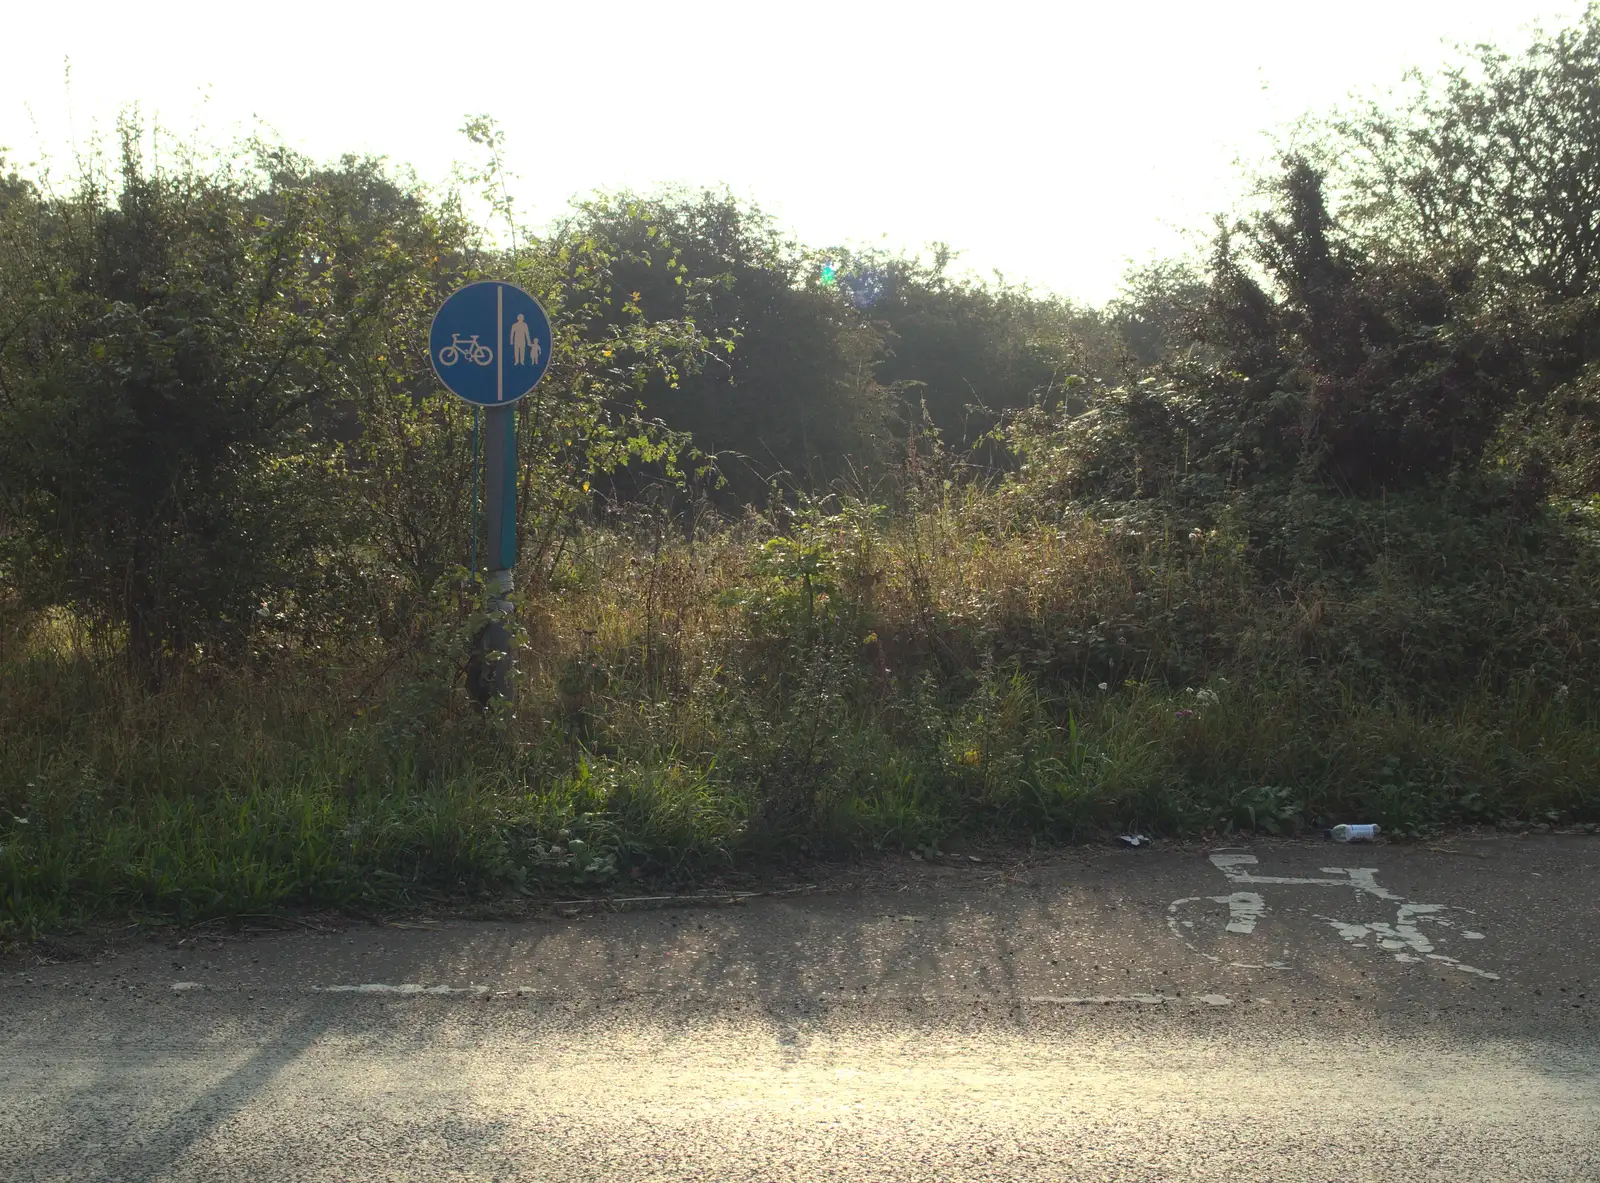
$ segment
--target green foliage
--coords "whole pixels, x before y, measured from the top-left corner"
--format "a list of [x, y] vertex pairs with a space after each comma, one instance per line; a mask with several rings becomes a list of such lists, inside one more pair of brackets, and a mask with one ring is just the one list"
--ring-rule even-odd
[[1432, 78], [1416, 75], [1410, 95], [1396, 107], [1374, 105], [1328, 119], [1313, 138], [1312, 147], [1326, 163], [1347, 207], [1346, 221], [1372, 251], [1423, 259], [1458, 285], [1474, 284], [1483, 319], [1513, 322], [1525, 361], [1525, 389], [1503, 441], [1507, 462], [1521, 471], [1533, 497], [1552, 485], [1569, 496], [1600, 492], [1600, 451], [1594, 390], [1600, 358], [1600, 242], [1593, 227], [1600, 191], [1600, 5], [1590, 4], [1571, 27], [1537, 34], [1519, 57], [1488, 46]]
[[704, 342], [690, 321], [645, 322], [629, 299], [617, 297], [603, 244], [538, 242], [509, 261], [487, 253], [453, 198], [438, 201], [362, 159], [319, 170], [284, 150], [253, 143], [215, 164], [180, 156], [153, 173], [140, 157], [140, 129], [125, 126], [116, 185], [90, 171], [65, 198], [14, 185], [0, 213], [0, 513], [0, 569], [32, 608], [68, 607], [147, 673], [255, 650], [311, 649], [340, 634], [426, 635], [430, 602], [441, 575], [464, 558], [473, 477], [472, 412], [436, 392], [424, 344], [431, 312], [448, 289], [497, 269], [539, 293], [557, 330], [546, 385], [520, 410], [521, 518], [536, 563], [556, 563], [596, 476], [642, 461], [677, 479], [682, 436], [644, 419], [633, 397], [653, 374], [674, 381], [697, 362]]
[[[649, 199], [631, 195], [602, 196], [581, 204], [560, 231], [561, 241], [604, 251], [611, 280], [631, 303], [608, 311], [608, 325], [630, 312], [652, 323], [691, 319], [708, 337], [708, 354], [698, 374], [662, 375], [642, 388], [644, 406], [665, 422], [692, 434], [701, 448], [714, 456], [733, 497], [759, 498], [769, 477], [779, 474], [787, 485], [816, 488], [855, 465], [871, 465], [881, 458], [889, 409], [886, 392], [874, 373], [882, 352], [881, 333], [835, 292], [807, 280], [812, 258], [778, 233], [767, 216], [725, 194], [708, 192], [697, 195], [670, 193]], [[574, 252], [566, 263], [572, 283], [591, 275], [591, 260]]]
[[[1463, 472], [1477, 471], [1491, 454], [1507, 413], [1523, 399], [1536, 374], [1528, 356], [1539, 335], [1523, 319], [1484, 304], [1490, 294], [1466, 277], [1441, 272], [1422, 263], [1369, 256], [1344, 235], [1327, 210], [1320, 176], [1304, 159], [1289, 159], [1274, 190], [1276, 202], [1267, 213], [1217, 237], [1206, 304], [1193, 322], [1200, 353], [1167, 357], [1132, 385], [1104, 392], [1080, 408], [1040, 406], [1018, 420], [1009, 437], [1026, 458], [1032, 479], [1049, 482], [1058, 497], [1122, 499], [1161, 497], [1184, 506], [1215, 501], [1243, 488], [1301, 482], [1359, 497], [1411, 489]], [[1250, 257], [1260, 265], [1264, 283], [1246, 266]]]
[[1005, 412], [1025, 407], [1035, 400], [1051, 403], [1060, 398], [1071, 376], [1116, 366], [1119, 353], [1101, 315], [1059, 299], [1042, 297], [997, 276], [993, 285], [951, 275], [955, 253], [941, 243], [928, 261], [865, 251], [831, 253], [838, 262], [838, 287], [845, 300], [881, 328], [885, 354], [876, 368], [881, 381], [908, 398], [951, 448], [964, 452], [978, 447], [985, 462], [996, 462], [985, 438]]
[[304, 190], [220, 172], [149, 175], [137, 155], [137, 128], [125, 127], [116, 197], [91, 178], [69, 199], [51, 201], [31, 192], [5, 207], [1, 295], [6, 332], [0, 347], [5, 397], [0, 417], [0, 491], [11, 526], [5, 540], [5, 565], [32, 604], [69, 604], [99, 628], [125, 630], [128, 652], [146, 666], [206, 644], [237, 650], [269, 597], [290, 594], [307, 579], [306, 558], [324, 528], [314, 509], [330, 478], [333, 451], [315, 438], [311, 408], [338, 376], [323, 343], [346, 344], [386, 310], [384, 285], [349, 286], [350, 273], [334, 253], [328, 213]]
[[1600, 138], [1600, 6], [1591, 3], [1571, 27], [1536, 33], [1520, 57], [1487, 45], [1433, 77], [1413, 74], [1410, 94], [1397, 106], [1375, 104], [1328, 119], [1323, 144], [1348, 190], [1352, 216], [1373, 240], [1492, 267], [1559, 300], [1592, 297], [1600, 274], [1600, 247], [1592, 232], [1593, 211], [1600, 206], [1600, 161], [1592, 150]]

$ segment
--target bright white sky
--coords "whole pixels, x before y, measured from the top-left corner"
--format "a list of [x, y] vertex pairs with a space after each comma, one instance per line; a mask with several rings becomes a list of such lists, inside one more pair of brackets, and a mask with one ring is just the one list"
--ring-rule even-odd
[[1260, 155], [1265, 133], [1305, 112], [1394, 85], [1408, 65], [1438, 66], [1449, 42], [1489, 40], [1520, 47], [1530, 23], [1567, 24], [1581, 11], [1581, 0], [1069, 0], [889, 3], [882, 0], [536, 0], [499, 4], [275, 0], [271, 3], [82, 0], [66, 5], [5, 0], [0, 49], [0, 141], [14, 165], [54, 156], [58, 174], [73, 142], [112, 128], [119, 105], [135, 102], [170, 127], [222, 139], [261, 120], [293, 145], [317, 157], [370, 151], [413, 166], [423, 179], [440, 183], [471, 150], [457, 130], [468, 113], [491, 112], [506, 130], [520, 209], [536, 225], [559, 215], [570, 198], [601, 188], [723, 184], [759, 202], [810, 245], [873, 243], [916, 250], [937, 239], [953, 244], [963, 264], [1092, 302], [1111, 296], [1127, 263], [1173, 252], [1239, 189], [1235, 159]]

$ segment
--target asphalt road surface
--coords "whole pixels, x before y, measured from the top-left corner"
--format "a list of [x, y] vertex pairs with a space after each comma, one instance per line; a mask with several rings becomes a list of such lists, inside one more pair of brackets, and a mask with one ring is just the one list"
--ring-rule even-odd
[[731, 906], [646, 906], [495, 922], [448, 916], [382, 925], [354, 922], [266, 934], [170, 933], [76, 960], [14, 955], [0, 970], [0, 1180], [761, 1180], [1600, 1180], [1600, 838], [1497, 836], [1406, 847], [1259, 843], [1247, 847], [1088, 851], [1034, 860], [895, 862], [836, 875], [814, 891], [756, 897]]

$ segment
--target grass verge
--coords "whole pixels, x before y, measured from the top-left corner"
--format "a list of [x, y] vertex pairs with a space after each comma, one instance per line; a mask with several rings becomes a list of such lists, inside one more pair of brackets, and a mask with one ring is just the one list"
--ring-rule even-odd
[[82, 670], [53, 680], [53, 721], [27, 734], [8, 733], [0, 804], [0, 935], [22, 938], [112, 915], [187, 920], [310, 906], [388, 908], [439, 896], [606, 889], [639, 878], [677, 884], [788, 852], [834, 855], [888, 848], [932, 850], [954, 838], [1020, 842], [1069, 842], [1128, 827], [1169, 835], [1239, 830], [1287, 834], [1340, 820], [1378, 821], [1400, 836], [1455, 822], [1600, 822], [1600, 720], [1591, 708], [1512, 695], [1480, 695], [1448, 711], [1219, 680], [1192, 693], [1142, 686], [1047, 696], [1022, 674], [986, 677], [953, 702], [909, 695], [865, 713], [824, 699], [778, 719], [727, 708], [709, 748], [600, 744], [551, 728], [531, 744], [501, 724], [464, 717], [446, 731], [403, 742], [381, 716], [338, 718], [307, 686], [242, 683], [122, 698]]
[[1594, 540], [1586, 533], [1541, 536], [1520, 551], [1494, 523], [1475, 522], [1446, 555], [1404, 538], [1399, 509], [1383, 507], [1390, 542], [1325, 578], [1269, 573], [1229, 528], [1155, 532], [1091, 523], [1017, 529], [999, 499], [966, 493], [894, 518], [866, 509], [730, 528], [688, 542], [592, 533], [523, 606], [523, 678], [516, 713], [484, 718], [463, 701], [459, 652], [422, 629], [394, 650], [279, 652], [250, 671], [199, 665], [152, 692], [52, 619], [0, 627], [0, 937], [26, 937], [111, 916], [190, 920], [306, 907], [394, 907], [431, 897], [676, 885], [787, 855], [935, 848], [952, 839], [1056, 844], [1133, 828], [1171, 836], [1240, 831], [1291, 833], [1340, 821], [1376, 821], [1400, 837], [1455, 823], [1600, 824], [1600, 695], [1595, 688]]

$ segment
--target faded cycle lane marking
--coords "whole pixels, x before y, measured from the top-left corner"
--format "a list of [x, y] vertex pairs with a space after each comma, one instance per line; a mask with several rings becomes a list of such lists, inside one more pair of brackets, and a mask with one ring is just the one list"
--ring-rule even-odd
[[1189, 918], [1196, 905], [1219, 904], [1228, 908], [1221, 932], [1243, 936], [1254, 934], [1262, 918], [1271, 911], [1260, 886], [1304, 886], [1351, 890], [1356, 899], [1367, 897], [1396, 905], [1394, 921], [1347, 920], [1319, 913], [1314, 915], [1353, 948], [1368, 949], [1375, 947], [1402, 964], [1429, 961], [1489, 980], [1499, 980], [1501, 976], [1437, 951], [1435, 943], [1442, 931], [1457, 930], [1464, 941], [1484, 940], [1484, 933], [1459, 927], [1452, 913], [1471, 914], [1471, 910], [1450, 905], [1412, 901], [1376, 883], [1378, 869], [1365, 867], [1322, 867], [1319, 877], [1258, 875], [1249, 869], [1260, 864], [1255, 855], [1236, 853], [1213, 853], [1209, 859], [1231, 885], [1249, 888], [1219, 895], [1183, 897], [1168, 905], [1168, 928], [1193, 951], [1210, 960], [1236, 968], [1261, 969], [1288, 969], [1287, 961], [1280, 959], [1246, 962], [1207, 952], [1197, 944], [1197, 920]]

